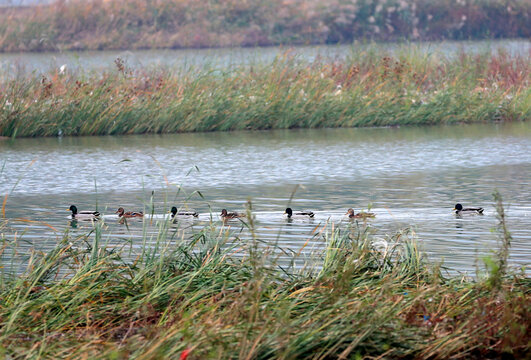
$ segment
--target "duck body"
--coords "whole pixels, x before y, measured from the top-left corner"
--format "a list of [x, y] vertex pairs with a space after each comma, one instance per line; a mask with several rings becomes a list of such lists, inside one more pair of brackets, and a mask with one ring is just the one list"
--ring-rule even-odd
[[72, 212], [71, 217], [72, 215], [72, 219], [83, 220], [98, 220], [101, 214], [97, 211], [78, 211], [77, 207], [75, 205], [71, 205], [69, 209], [67, 210]]
[[459, 203], [458, 203], [454, 206], [455, 214], [457, 215], [472, 214], [476, 214], [483, 215], [483, 213], [484, 209], [480, 207], [475, 207], [465, 208]]
[[236, 212], [228, 212], [226, 209], [222, 209], [221, 213], [220, 215], [223, 220], [235, 219], [245, 217], [245, 214], [241, 214]]
[[115, 213], [119, 215], [117, 216], [120, 218], [127, 218], [142, 217], [144, 216], [143, 212], [136, 212], [128, 211], [130, 212], [125, 212], [124, 208], [120, 207]]
[[314, 218], [315, 214], [311, 211], [299, 211], [295, 212], [290, 208], [286, 208], [285, 213], [288, 219], [309, 219]]
[[349, 208], [347, 211], [346, 215], [348, 215], [349, 219], [364, 218], [374, 218], [375, 216], [375, 214], [374, 213], [366, 212], [361, 212], [356, 214], [352, 208]]
[[173, 206], [171, 209], [171, 217], [174, 221], [180, 218], [197, 218], [199, 215], [200, 214], [194, 211], [178, 211], [177, 207]]

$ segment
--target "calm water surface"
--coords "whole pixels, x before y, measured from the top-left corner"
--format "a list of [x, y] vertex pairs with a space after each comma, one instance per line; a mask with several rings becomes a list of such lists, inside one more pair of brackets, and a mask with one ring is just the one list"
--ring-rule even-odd
[[410, 49], [431, 56], [438, 56], [451, 57], [462, 51], [469, 53], [476, 53], [490, 51], [495, 52], [502, 50], [512, 54], [528, 55], [531, 51], [531, 41], [525, 40], [498, 40], [496, 41], [457, 41], [413, 43], [408, 45], [394, 43], [386, 44], [363, 44], [332, 46], [310, 46], [220, 49], [162, 50], [116, 51], [67, 52], [53, 53], [16, 53], [0, 54], [0, 73], [4, 76], [12, 76], [20, 73], [54, 71], [65, 65], [68, 72], [78, 69], [89, 70], [114, 67], [114, 60], [118, 57], [126, 61], [127, 65], [134, 68], [166, 67], [170, 69], [185, 69], [191, 66], [208, 66], [225, 68], [247, 64], [270, 62], [280, 55], [288, 52], [302, 60], [312, 61], [318, 57], [329, 59], [343, 59], [354, 53], [361, 51], [375, 51], [398, 52]]
[[[133, 210], [144, 210], [153, 193], [155, 208], [154, 232], [156, 220], [162, 220], [169, 206], [183, 204], [200, 212], [200, 220], [190, 224], [197, 230], [209, 223], [211, 210], [213, 221], [220, 226], [218, 215], [221, 209], [243, 210], [248, 199], [252, 200], [260, 239], [273, 243], [277, 241], [281, 247], [297, 251], [310, 239], [307, 251], [323, 248], [323, 241], [313, 239], [314, 229], [328, 221], [345, 223], [344, 213], [350, 206], [358, 210], [371, 204], [377, 217], [369, 222], [377, 236], [383, 238], [409, 226], [413, 229], [422, 247], [434, 261], [442, 261], [454, 271], [474, 272], [477, 262], [497, 248], [496, 221], [491, 192], [498, 188], [507, 206], [509, 225], [514, 238], [511, 251], [511, 264], [529, 266], [531, 258], [531, 126], [528, 122], [505, 125], [482, 125], [442, 127], [301, 130], [136, 136], [22, 139], [0, 141], [0, 194], [9, 194], [5, 213], [23, 249], [49, 249], [56, 243], [65, 229], [71, 229], [66, 209], [73, 203], [81, 209], [97, 209], [105, 213], [109, 229], [106, 236], [132, 240], [133, 246], [140, 246], [142, 237], [142, 222], [132, 222], [128, 228], [118, 223], [113, 213], [120, 206]], [[297, 184], [297, 190], [291, 203], [293, 209], [310, 209], [318, 214], [312, 222], [286, 222], [281, 216]], [[458, 219], [451, 211], [456, 202], [485, 208], [485, 215]], [[78, 224], [77, 232], [84, 233], [89, 225]], [[242, 227], [236, 222], [230, 226], [236, 232]], [[12, 220], [18, 218], [37, 221], [33, 223]], [[249, 238], [244, 229], [240, 237]]]

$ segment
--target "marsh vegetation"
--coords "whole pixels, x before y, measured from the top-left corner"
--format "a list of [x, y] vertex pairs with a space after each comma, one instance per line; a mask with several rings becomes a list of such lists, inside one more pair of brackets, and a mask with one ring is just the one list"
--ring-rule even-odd
[[44, 74], [21, 74], [14, 78], [5, 76], [0, 84], [0, 135], [14, 137], [72, 135], [101, 135], [271, 129], [445, 124], [528, 120], [531, 113], [530, 88], [531, 66], [526, 55], [511, 55], [505, 52], [455, 56], [450, 58], [417, 53], [410, 48], [391, 56], [370, 51], [353, 52], [348, 59], [339, 61], [317, 59], [309, 63], [287, 53], [270, 63], [256, 63], [228, 69], [201, 66], [178, 70], [133, 68], [118, 57], [114, 68], [106, 71], [71, 71], [58, 69]]
[[[141, 247], [133, 248], [126, 242], [106, 241], [105, 226], [101, 221], [87, 234], [74, 236], [67, 231], [52, 251], [28, 253], [26, 270], [21, 274], [13, 273], [4, 265], [0, 285], [0, 341], [6, 356], [25, 357], [164, 358], [180, 356], [194, 358], [361, 358], [382, 356], [396, 358], [442, 358], [455, 357], [480, 358], [505, 356], [518, 357], [528, 352], [530, 328], [529, 315], [531, 301], [529, 278], [506, 267], [507, 249], [510, 245], [510, 235], [506, 227], [501, 197], [496, 196], [499, 215], [500, 251], [487, 258], [485, 270], [479, 271], [476, 279], [443, 276], [440, 265], [429, 264], [409, 232], [399, 232], [388, 237], [384, 243], [372, 237], [362, 221], [340, 227], [328, 226], [319, 234], [326, 243], [326, 249], [304, 267], [296, 268], [277, 264], [274, 245], [265, 246], [258, 238], [243, 242], [230, 228], [220, 232], [208, 226], [185, 239], [176, 239], [169, 221], [160, 221], [157, 238], [146, 239]], [[3, 238], [1, 256], [17, 251], [15, 243]], [[9, 221], [3, 221], [1, 232], [9, 231]], [[252, 216], [246, 226], [253, 227]], [[293, 261], [300, 255], [292, 251]]]

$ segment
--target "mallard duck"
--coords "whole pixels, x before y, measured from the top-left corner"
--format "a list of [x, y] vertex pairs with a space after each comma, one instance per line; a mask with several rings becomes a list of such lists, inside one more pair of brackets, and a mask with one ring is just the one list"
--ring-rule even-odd
[[348, 217], [352, 219], [357, 218], [371, 218], [375, 217], [375, 215], [374, 213], [366, 212], [362, 212], [355, 214], [354, 210], [351, 208], [350, 207], [347, 211], [346, 215], [348, 215]]
[[456, 215], [469, 214], [478, 214], [482, 215], [484, 210], [484, 209], [480, 207], [472, 208], [463, 208], [463, 206], [459, 203], [457, 203], [454, 207], [455, 213]]
[[315, 214], [311, 211], [306, 211], [292, 212], [294, 211], [290, 208], [286, 208], [285, 213], [283, 214], [287, 214], [287, 218], [290, 219], [308, 219], [313, 218]]
[[196, 219], [199, 215], [197, 212], [193, 211], [178, 211], [177, 207], [173, 206], [170, 211], [172, 220], [173, 219], [176, 219], [180, 217], [187, 218], [192, 217], [196, 217]]
[[241, 214], [236, 212], [232, 212], [228, 213], [226, 209], [222, 209], [221, 213], [220, 215], [223, 220], [240, 218], [247, 216], [245, 214]]
[[115, 213], [121, 218], [129, 218], [138, 217], [142, 217], [144, 216], [143, 212], [125, 212], [124, 208], [120, 207]]
[[77, 207], [75, 205], [71, 205], [69, 209], [66, 210], [72, 212], [71, 217], [72, 215], [72, 219], [85, 220], [98, 220], [101, 214], [97, 211], [78, 211]]

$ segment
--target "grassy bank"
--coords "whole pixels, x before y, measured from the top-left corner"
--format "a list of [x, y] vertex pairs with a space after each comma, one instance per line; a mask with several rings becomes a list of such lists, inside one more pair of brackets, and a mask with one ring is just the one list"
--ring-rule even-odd
[[118, 1], [90, 0], [72, 0], [68, 1], [57, 1], [54, 5], [23, 8], [0, 8], [0, 51], [38, 51], [210, 47], [294, 44], [350, 43], [354, 40], [428, 40], [451, 39], [530, 38], [531, 3], [526, 0], [390, 0], [383, 1], [361, 0], [338, 0], [334, 1], [304, 0], [254, 0], [240, 1], [232, 0], [200, 2], [192, 0], [160, 0], [154, 1], [140, 0]]
[[[506, 261], [510, 237], [501, 220], [502, 249], [486, 263], [488, 271], [478, 274], [477, 280], [462, 278], [444, 278], [439, 267], [428, 265], [415, 240], [405, 231], [388, 238], [389, 247], [377, 249], [364, 224], [322, 230], [322, 241], [327, 243], [327, 249], [301, 271], [276, 261], [275, 247], [266, 247], [257, 240], [243, 242], [230, 232], [220, 232], [208, 227], [190, 237], [187, 241], [172, 238], [173, 231], [161, 222], [157, 239], [146, 239], [141, 247], [131, 249], [128, 243], [106, 243], [105, 226], [97, 224], [93, 233], [76, 237], [66, 233], [55, 249], [46, 253], [35, 251], [28, 255], [26, 271], [20, 275], [9, 274], [9, 266], [3, 266], [0, 287], [0, 349], [3, 355], [13, 358], [127, 358], [150, 359], [176, 358], [203, 359], [240, 359], [411, 358], [519, 358], [528, 353], [530, 337], [531, 286], [529, 278], [507, 270]], [[4, 265], [9, 263], [6, 259], [16, 254], [17, 245], [3, 238], [1, 252]], [[5, 221], [0, 232], [4, 234], [10, 224]]]
[[287, 53], [270, 64], [254, 64], [229, 70], [217, 69], [207, 66], [179, 71], [132, 69], [119, 58], [113, 68], [103, 72], [72, 73], [58, 69], [48, 74], [5, 74], [0, 81], [0, 135], [9, 137], [159, 133], [256, 129], [417, 125], [526, 120], [531, 117], [531, 65], [527, 56], [512, 56], [504, 53], [473, 55], [464, 54], [450, 58], [420, 54], [410, 49], [393, 56], [372, 52], [353, 52], [348, 59], [339, 61], [323, 60], [307, 63]]

